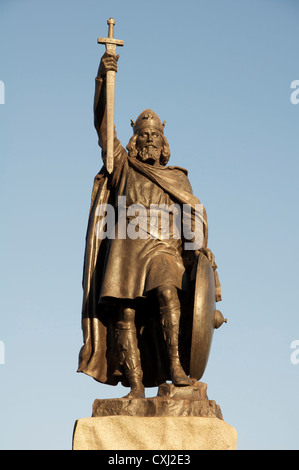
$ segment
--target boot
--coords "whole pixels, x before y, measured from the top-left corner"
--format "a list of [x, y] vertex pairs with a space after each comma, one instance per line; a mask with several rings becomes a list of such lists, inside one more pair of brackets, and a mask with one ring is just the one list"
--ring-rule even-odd
[[145, 396], [144, 386], [142, 382], [143, 376], [141, 365], [140, 354], [137, 341], [137, 337], [135, 325], [127, 322], [118, 321], [116, 329], [117, 342], [119, 353], [119, 358], [120, 366], [124, 367], [125, 374], [132, 391], [123, 398], [144, 398]]
[[192, 384], [192, 380], [187, 376], [182, 367], [179, 357], [179, 332], [180, 310], [180, 304], [178, 304], [163, 306], [165, 307], [160, 307], [161, 319], [162, 328], [167, 347], [170, 363], [170, 372], [172, 383], [176, 386], [187, 386]]

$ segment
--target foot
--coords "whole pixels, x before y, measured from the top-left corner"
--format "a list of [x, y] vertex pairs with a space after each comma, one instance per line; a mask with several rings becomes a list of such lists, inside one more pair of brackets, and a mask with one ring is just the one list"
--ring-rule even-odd
[[136, 387], [132, 388], [130, 392], [125, 396], [122, 398], [145, 398], [145, 391], [143, 386], [139, 386], [141, 387]]
[[187, 376], [183, 370], [181, 366], [176, 366], [171, 369], [171, 378], [173, 385], [178, 386], [188, 386], [193, 384], [193, 383], [192, 379]]

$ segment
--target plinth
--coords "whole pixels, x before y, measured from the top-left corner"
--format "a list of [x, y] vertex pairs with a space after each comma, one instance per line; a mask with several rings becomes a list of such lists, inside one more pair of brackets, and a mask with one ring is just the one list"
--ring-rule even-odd
[[169, 384], [160, 385], [157, 397], [151, 398], [133, 399], [125, 398], [117, 399], [95, 400], [93, 407], [92, 417], [79, 419], [76, 421], [73, 435], [73, 450], [236, 450], [237, 434], [235, 429], [224, 421], [219, 405], [213, 400], [209, 400], [206, 394], [206, 384], [195, 382], [192, 386], [179, 388]]

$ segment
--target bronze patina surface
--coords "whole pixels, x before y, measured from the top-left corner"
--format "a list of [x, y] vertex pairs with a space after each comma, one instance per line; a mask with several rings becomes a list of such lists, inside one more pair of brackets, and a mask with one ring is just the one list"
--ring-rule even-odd
[[[133, 134], [125, 149], [121, 144], [113, 126], [113, 141], [111, 145], [111, 94], [111, 72], [116, 73], [118, 58], [115, 54], [116, 42], [111, 31], [110, 37], [114, 50], [108, 48], [102, 58], [95, 81], [94, 120], [104, 164], [94, 181], [86, 239], [83, 281], [82, 325], [84, 344], [80, 351], [78, 372], [83, 372], [101, 383], [116, 385], [120, 382], [131, 389], [125, 399], [145, 398], [144, 388], [158, 386], [170, 380], [176, 391], [181, 387], [194, 389], [194, 379], [199, 380], [203, 374], [208, 360], [214, 327], [219, 327], [224, 320], [220, 312], [216, 311], [215, 302], [221, 300], [220, 286], [213, 254], [208, 248], [208, 229], [206, 211], [193, 194], [187, 170], [174, 166], [169, 166], [170, 148], [164, 133], [165, 125], [152, 110], [146, 109], [132, 122]], [[182, 215], [189, 211], [185, 208], [190, 208], [190, 226], [197, 227], [196, 222], [198, 216], [201, 242], [191, 249], [186, 240], [185, 230], [178, 230], [178, 221], [182, 226]], [[151, 224], [152, 208], [162, 207], [168, 216], [168, 225], [157, 228]], [[157, 406], [171, 397], [160, 397]], [[109, 224], [110, 218], [114, 222], [113, 226]], [[177, 394], [172, 391], [172, 398]]]
[[207, 394], [207, 387], [206, 383], [198, 382], [193, 378], [191, 385], [184, 387], [178, 387], [169, 383], [165, 383], [159, 386], [157, 397], [139, 399], [130, 398], [114, 399], [98, 399], [94, 401], [92, 411], [92, 417], [115, 416], [136, 416], [151, 417], [172, 416], [179, 417], [183, 416], [206, 417], [214, 417], [223, 420], [222, 412], [219, 405], [213, 400], [209, 400]]

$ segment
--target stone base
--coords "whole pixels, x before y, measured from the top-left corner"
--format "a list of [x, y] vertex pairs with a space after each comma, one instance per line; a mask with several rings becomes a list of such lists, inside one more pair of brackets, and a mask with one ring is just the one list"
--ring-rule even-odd
[[93, 404], [92, 417], [119, 416], [162, 417], [162, 416], [171, 417], [195, 416], [198, 417], [215, 417], [223, 419], [220, 407], [214, 400], [209, 400], [207, 394], [207, 384], [194, 380], [192, 386], [182, 387], [177, 387], [169, 383], [165, 383], [159, 386], [158, 395], [152, 398], [136, 398], [102, 399], [96, 399]]
[[218, 418], [188, 416], [170, 417], [107, 416], [101, 417], [82, 418], [76, 421], [73, 438], [73, 450], [236, 450], [237, 432], [234, 428]]
[[209, 400], [207, 394], [207, 385], [194, 379], [193, 383], [186, 387], [177, 387], [172, 384], [166, 383], [160, 385], [157, 396], [152, 398], [128, 398], [95, 400], [93, 404], [92, 417], [80, 419], [76, 421], [73, 438], [73, 450], [232, 450], [236, 449], [237, 433], [235, 429], [223, 421], [221, 410], [214, 400]]
[[197, 417], [214, 417], [223, 419], [220, 407], [214, 400], [204, 400], [172, 399], [164, 397], [154, 397], [156, 398], [128, 399], [124, 398], [120, 399], [113, 399], [95, 400], [93, 406], [92, 417], [123, 416], [152, 417], [186, 417], [190, 416]]

